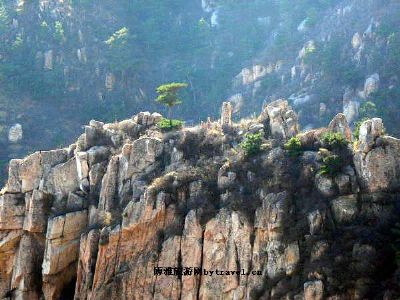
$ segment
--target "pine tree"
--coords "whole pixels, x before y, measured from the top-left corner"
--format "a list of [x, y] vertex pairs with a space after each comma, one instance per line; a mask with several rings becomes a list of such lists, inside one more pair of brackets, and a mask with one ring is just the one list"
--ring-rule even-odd
[[172, 126], [172, 120], [171, 115], [172, 111], [172, 107], [182, 103], [182, 102], [178, 97], [178, 93], [182, 88], [186, 88], [188, 84], [184, 83], [178, 83], [172, 82], [174, 83], [170, 83], [159, 86], [156, 90], [159, 95], [156, 99], [156, 101], [167, 106], [168, 108], [168, 119], [169, 117], [171, 128]]

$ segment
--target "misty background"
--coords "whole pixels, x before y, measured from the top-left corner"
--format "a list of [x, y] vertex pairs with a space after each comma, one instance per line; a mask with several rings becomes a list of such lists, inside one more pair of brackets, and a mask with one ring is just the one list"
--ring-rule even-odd
[[177, 81], [189, 84], [182, 95], [185, 102], [174, 110], [174, 116], [195, 124], [209, 117], [218, 118], [221, 102], [229, 100], [234, 104], [236, 118], [260, 112], [262, 105], [276, 99], [286, 98], [298, 113], [303, 129], [325, 126], [336, 113], [343, 112], [352, 125], [366, 117], [377, 116], [382, 117], [389, 133], [399, 137], [400, 81], [400, 2], [385, 0], [231, 0], [35, 0], [29, 1], [0, 0], [0, 171], [4, 177], [9, 159], [23, 156], [34, 151], [67, 146], [81, 133], [83, 125], [94, 119], [110, 122], [130, 117], [140, 111], [156, 111], [166, 113], [165, 108], [155, 102], [155, 88], [163, 83]]

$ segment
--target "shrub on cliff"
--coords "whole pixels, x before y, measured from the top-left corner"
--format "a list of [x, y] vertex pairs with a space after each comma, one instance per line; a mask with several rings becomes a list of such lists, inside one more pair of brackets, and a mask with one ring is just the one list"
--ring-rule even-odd
[[158, 124], [157, 123], [157, 127], [161, 129], [163, 131], [169, 131], [179, 129], [183, 127], [184, 123], [184, 122], [180, 120], [172, 119], [162, 118]]
[[262, 133], [257, 133], [253, 134], [246, 134], [245, 138], [241, 144], [240, 143], [240, 148], [244, 150], [246, 156], [251, 156], [256, 154], [260, 152], [261, 151], [262, 139]]
[[338, 174], [340, 171], [342, 167], [342, 159], [337, 155], [329, 155], [323, 158], [323, 163], [320, 169], [319, 174], [324, 175], [334, 176]]
[[284, 145], [284, 149], [288, 151], [290, 157], [294, 157], [294, 158], [298, 156], [303, 152], [301, 142], [299, 138], [297, 137], [293, 137]]
[[326, 148], [331, 149], [339, 149], [345, 147], [348, 143], [346, 139], [342, 133], [337, 133], [329, 132], [322, 136], [322, 143]]
[[170, 83], [159, 86], [156, 90], [157, 94], [158, 92], [158, 97], [156, 98], [156, 102], [160, 103], [168, 107], [168, 116], [170, 123], [171, 128], [173, 125], [173, 121], [171, 118], [172, 108], [177, 105], [181, 104], [182, 102], [178, 97], [178, 92], [182, 89], [187, 87], [187, 83], [178, 83], [172, 82], [174, 83]]

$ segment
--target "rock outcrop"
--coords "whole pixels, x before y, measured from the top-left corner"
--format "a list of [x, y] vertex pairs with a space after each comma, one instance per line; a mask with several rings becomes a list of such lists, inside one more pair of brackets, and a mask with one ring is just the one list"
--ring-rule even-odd
[[[389, 245], [392, 240], [390, 228], [397, 219], [400, 184], [400, 141], [384, 134], [382, 121], [374, 118], [363, 123], [355, 150], [346, 145], [335, 153], [341, 157], [342, 165], [329, 175], [320, 171], [326, 150], [317, 152], [323, 132], [331, 131], [343, 134], [350, 143], [352, 135], [344, 115], [337, 115], [327, 128], [306, 133], [300, 136], [303, 148], [295, 158], [283, 146], [287, 139], [298, 134], [297, 116], [283, 99], [267, 106], [259, 118], [238, 124], [232, 123], [229, 130], [224, 130], [219, 122], [206, 127], [199, 126], [172, 132], [162, 132], [157, 126], [160, 114], [141, 113], [129, 120], [111, 124], [91, 121], [76, 143], [65, 149], [37, 152], [25, 158], [11, 161], [8, 181], [0, 196], [0, 298], [15, 299], [130, 299], [369, 299], [392, 295], [394, 300], [399, 294], [399, 287], [393, 284], [395, 273], [394, 253]], [[253, 132], [263, 132], [261, 151], [249, 157], [237, 146], [248, 132]]]
[[273, 102], [267, 105], [259, 118], [261, 122], [265, 123], [265, 125], [269, 127], [272, 137], [278, 139], [288, 139], [294, 136], [299, 133], [299, 129], [298, 120], [297, 114], [293, 111], [289, 105], [287, 100], [282, 99]]
[[354, 156], [354, 161], [361, 185], [364, 190], [372, 193], [377, 192], [390, 192], [397, 191], [400, 186], [400, 140], [395, 138], [384, 135], [384, 129], [382, 120], [378, 118], [365, 121], [360, 128], [360, 134], [358, 148]]

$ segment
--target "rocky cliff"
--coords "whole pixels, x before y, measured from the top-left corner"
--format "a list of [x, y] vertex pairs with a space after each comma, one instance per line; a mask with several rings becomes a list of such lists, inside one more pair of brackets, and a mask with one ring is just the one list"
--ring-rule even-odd
[[[230, 114], [223, 114], [223, 124], [210, 122], [170, 132], [162, 132], [156, 125], [160, 118], [160, 114], [140, 113], [130, 119], [109, 124], [91, 121], [77, 141], [68, 148], [38, 152], [10, 162], [8, 181], [0, 196], [0, 298], [13, 299], [316, 299], [397, 299], [399, 295], [399, 271], [396, 266], [395, 239], [391, 230], [398, 220], [400, 179], [400, 140], [386, 135], [381, 119], [374, 118], [363, 123], [357, 141], [352, 142], [353, 137], [344, 115], [338, 114], [327, 127], [300, 133], [296, 114], [283, 99], [267, 105], [259, 117], [234, 123], [224, 119]], [[261, 133], [262, 144], [259, 152], [248, 156], [238, 145], [251, 134]], [[327, 157], [336, 157], [335, 172], [326, 172]], [[301, 142], [295, 149], [287, 145], [288, 139]], [[228, 275], [216, 274], [217, 270], [233, 272]]]
[[0, 170], [4, 179], [8, 161], [35, 151], [68, 145], [80, 132], [80, 125], [92, 119], [99, 119], [111, 122], [129, 117], [128, 111], [159, 110], [153, 103], [155, 87], [169, 81], [183, 81], [189, 83], [184, 102], [176, 112], [179, 117], [196, 122], [210, 115], [215, 117], [222, 101], [229, 99], [234, 104], [235, 112], [243, 117], [259, 110], [263, 102], [284, 98], [298, 111], [302, 125], [308, 129], [324, 126], [339, 112], [344, 112], [350, 124], [366, 117], [378, 116], [384, 120], [389, 133], [398, 136], [400, 132], [397, 120], [400, 110], [397, 100], [400, 96], [399, 80], [400, 56], [400, 8], [397, 0], [300, 0], [295, 2], [284, 0], [269, 1], [249, 0], [228, 1], [224, 0], [168, 0], [161, 2], [157, 0], [32, 0], [26, 1], [0, 0]]

